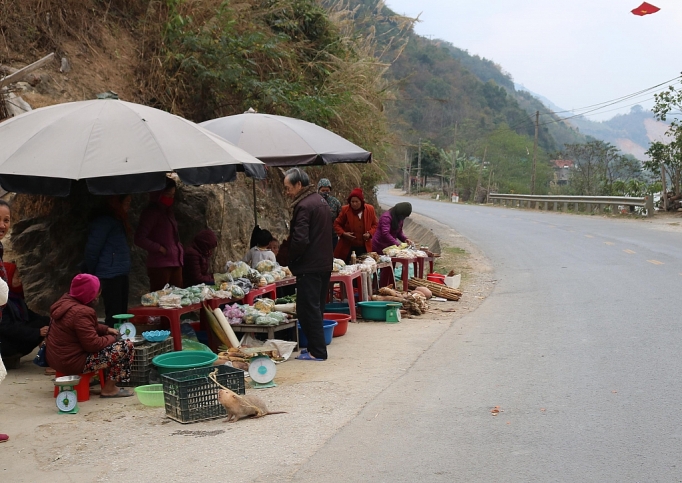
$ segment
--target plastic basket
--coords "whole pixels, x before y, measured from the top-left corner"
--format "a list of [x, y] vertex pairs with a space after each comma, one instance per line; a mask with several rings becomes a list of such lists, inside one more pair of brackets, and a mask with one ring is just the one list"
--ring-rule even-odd
[[158, 355], [173, 351], [173, 338], [171, 337], [160, 343], [147, 343], [134, 347], [134, 356], [131, 368], [131, 382], [119, 384], [122, 386], [131, 387], [149, 384], [149, 374], [153, 366], [152, 359]]
[[225, 409], [218, 401], [218, 392], [221, 388], [208, 377], [211, 372], [217, 369], [217, 379], [219, 383], [240, 395], [245, 394], [244, 371], [227, 366], [219, 366], [198, 368], [164, 374], [162, 376], [166, 414], [169, 418], [184, 424], [223, 417], [227, 414]]
[[141, 403], [146, 406], [157, 407], [164, 407], [164, 397], [163, 386], [160, 384], [155, 384], [153, 385], [146, 385], [138, 387], [135, 390], [136, 395]]

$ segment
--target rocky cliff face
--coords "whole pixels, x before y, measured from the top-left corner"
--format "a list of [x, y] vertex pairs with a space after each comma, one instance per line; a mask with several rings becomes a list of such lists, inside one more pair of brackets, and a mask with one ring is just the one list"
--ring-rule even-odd
[[[11, 240], [7, 244], [6, 261], [16, 261], [20, 271], [28, 303], [36, 312], [47, 313], [51, 304], [68, 290], [72, 277], [79, 272], [79, 265], [82, 261], [89, 220], [93, 209], [101, 202], [101, 198], [90, 194], [83, 183], [76, 183], [72, 189], [71, 195], [65, 198], [24, 195], [16, 195], [13, 202]], [[175, 208], [182, 242], [187, 245], [201, 229], [210, 228], [217, 234], [219, 242], [213, 261], [213, 270], [221, 271], [228, 260], [240, 260], [245, 253], [254, 224], [253, 207], [253, 181], [240, 174], [236, 181], [222, 185], [210, 185], [198, 187], [179, 185]], [[287, 236], [290, 217], [289, 204], [282, 191], [283, 175], [280, 169], [270, 169], [266, 180], [256, 182], [256, 203], [259, 225], [269, 230], [280, 240]], [[307, 169], [315, 184], [320, 177], [329, 177], [335, 185], [334, 193], [343, 202], [352, 188], [360, 185], [362, 169], [350, 165]], [[138, 305], [142, 294], [148, 292], [148, 280], [145, 267], [146, 252], [133, 246], [132, 251], [133, 266], [130, 277], [130, 305]], [[148, 194], [135, 194], [130, 215], [131, 225], [135, 228], [142, 210], [148, 202]], [[370, 191], [367, 197], [369, 203], [375, 202], [374, 194]]]

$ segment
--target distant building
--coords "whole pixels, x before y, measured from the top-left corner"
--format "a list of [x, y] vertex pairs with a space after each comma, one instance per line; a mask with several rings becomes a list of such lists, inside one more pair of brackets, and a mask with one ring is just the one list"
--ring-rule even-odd
[[574, 162], [570, 160], [552, 160], [550, 162], [553, 168], [554, 172], [554, 184], [559, 185], [567, 185], [570, 179], [570, 170], [574, 168]]

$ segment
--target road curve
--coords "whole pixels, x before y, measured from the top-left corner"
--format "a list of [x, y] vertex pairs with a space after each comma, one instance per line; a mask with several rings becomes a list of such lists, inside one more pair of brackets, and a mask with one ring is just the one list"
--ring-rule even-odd
[[[467, 316], [466, 330], [454, 325], [403, 376], [371, 402], [300, 469], [291, 480], [299, 482], [346, 481], [398, 482], [419, 480], [431, 482], [475, 481], [524, 482], [534, 481], [661, 482], [682, 481], [682, 387], [679, 374], [682, 348], [681, 300], [676, 293], [682, 281], [682, 233], [654, 230], [644, 222], [626, 222], [600, 217], [566, 215], [501, 208], [459, 205], [411, 199], [415, 211], [450, 226], [477, 244], [495, 265], [496, 289], [477, 311]], [[406, 199], [389, 195], [380, 192], [381, 202], [391, 205]]]

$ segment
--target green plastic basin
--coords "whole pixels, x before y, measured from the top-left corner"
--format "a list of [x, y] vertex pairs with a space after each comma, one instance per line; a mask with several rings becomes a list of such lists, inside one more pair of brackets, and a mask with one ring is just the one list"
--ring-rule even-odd
[[210, 366], [218, 359], [217, 354], [201, 351], [179, 351], [162, 354], [157, 356], [152, 359], [152, 363], [157, 367], [160, 374], [162, 374], [196, 368]]
[[154, 384], [152, 385], [146, 385], [135, 388], [135, 392], [140, 402], [146, 406], [157, 407], [161, 407], [165, 405], [164, 400], [163, 384]]
[[386, 321], [386, 313], [389, 307], [399, 307], [403, 304], [396, 302], [374, 301], [369, 301], [365, 302], [359, 302], [358, 305], [360, 307], [362, 318], [367, 320], [382, 321]]

